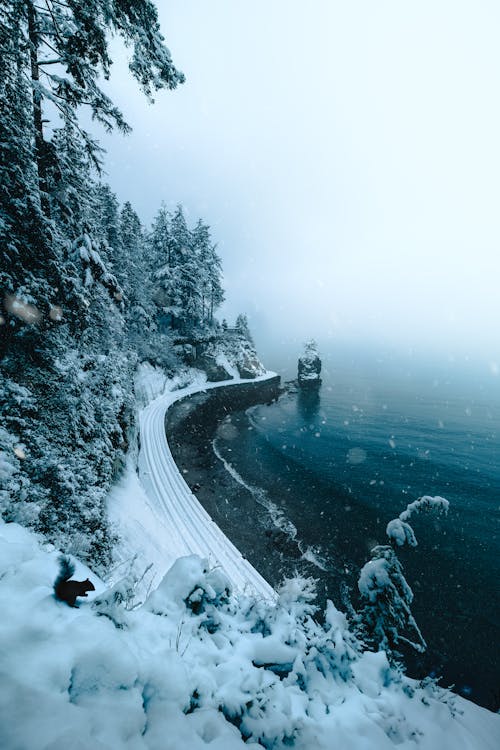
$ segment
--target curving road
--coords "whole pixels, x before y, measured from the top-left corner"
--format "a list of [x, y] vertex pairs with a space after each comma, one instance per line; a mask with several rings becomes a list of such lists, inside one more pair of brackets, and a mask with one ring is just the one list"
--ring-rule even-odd
[[139, 476], [155, 515], [167, 531], [169, 552], [176, 558], [185, 555], [196, 554], [208, 559], [213, 564], [219, 564], [238, 591], [249, 593], [271, 600], [277, 599], [275, 591], [223, 533], [195, 497], [181, 475], [173, 459], [165, 433], [165, 415], [168, 408], [176, 401], [186, 396], [218, 387], [260, 381], [275, 377], [275, 373], [268, 373], [253, 380], [232, 380], [193, 386], [165, 394], [157, 398], [143, 410], [140, 416], [141, 449], [139, 456]]

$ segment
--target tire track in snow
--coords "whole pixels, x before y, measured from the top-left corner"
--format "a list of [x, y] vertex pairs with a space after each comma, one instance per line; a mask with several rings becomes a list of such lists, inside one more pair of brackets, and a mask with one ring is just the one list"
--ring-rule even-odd
[[160, 396], [147, 406], [140, 414], [141, 449], [139, 456], [139, 475], [152, 509], [168, 532], [169, 537], [165, 545], [175, 557], [191, 554], [196, 554], [209, 559], [212, 564], [220, 565], [238, 591], [251, 593], [269, 600], [276, 600], [276, 592], [223, 533], [193, 494], [177, 468], [170, 450], [165, 430], [165, 414], [169, 407], [179, 399], [217, 387], [234, 386], [268, 380], [275, 377], [275, 373], [268, 373], [252, 380], [231, 380], [192, 386]]

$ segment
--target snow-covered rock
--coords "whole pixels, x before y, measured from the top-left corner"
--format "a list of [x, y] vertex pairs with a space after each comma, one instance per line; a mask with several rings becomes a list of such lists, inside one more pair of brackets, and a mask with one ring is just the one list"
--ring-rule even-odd
[[305, 349], [298, 361], [298, 381], [301, 386], [314, 385], [318, 385], [322, 382], [320, 376], [322, 365], [318, 352], [317, 346], [315, 341], [311, 340], [305, 343]]
[[206, 345], [196, 364], [207, 372], [208, 380], [214, 382], [218, 380], [224, 380], [231, 377], [237, 377], [245, 379], [251, 379], [265, 374], [265, 369], [260, 361], [252, 341], [243, 333], [235, 329], [226, 329], [213, 341]]

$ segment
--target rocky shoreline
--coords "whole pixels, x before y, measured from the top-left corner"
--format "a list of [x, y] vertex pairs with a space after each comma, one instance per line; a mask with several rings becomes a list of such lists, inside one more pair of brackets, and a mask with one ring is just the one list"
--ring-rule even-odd
[[317, 603], [322, 609], [334, 589], [340, 602], [343, 595], [345, 574], [345, 560], [339, 558], [333, 568], [321, 569], [306, 554], [301, 542], [286, 528], [282, 529], [259, 496], [261, 486], [248, 489], [233, 476], [234, 466], [229, 471], [213, 448], [221, 439], [227, 459], [231, 462], [230, 440], [245, 440], [246, 431], [252, 428], [245, 411], [252, 405], [271, 403], [283, 395], [302, 393], [302, 397], [311, 397], [317, 390], [302, 392], [296, 379], [281, 384], [278, 377], [275, 381], [226, 386], [188, 396], [173, 404], [166, 413], [165, 426], [168, 443], [174, 461], [185, 481], [200, 503], [224, 533], [258, 572], [275, 588], [287, 577], [294, 574], [314, 577], [317, 582]]
[[165, 425], [168, 442], [174, 460], [182, 476], [201, 504], [223, 532], [258, 571], [274, 587], [282, 580], [281, 567], [276, 565], [276, 544], [271, 534], [265, 534], [257, 516], [255, 500], [252, 493], [234, 479], [214, 453], [212, 443], [219, 429], [228, 430], [235, 429], [227, 420], [232, 412], [244, 410], [252, 405], [272, 402], [281, 394], [280, 377], [266, 381], [225, 386], [186, 397], [172, 405], [166, 414]]

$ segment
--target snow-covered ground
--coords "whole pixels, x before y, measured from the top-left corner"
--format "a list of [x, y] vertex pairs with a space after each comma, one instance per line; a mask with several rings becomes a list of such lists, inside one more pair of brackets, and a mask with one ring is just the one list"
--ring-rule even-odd
[[390, 670], [385, 653], [360, 653], [347, 630], [344, 616], [329, 604], [324, 628], [310, 619], [309, 585], [292, 580], [283, 587], [276, 603], [228, 594], [230, 584], [220, 568], [213, 569], [197, 556], [179, 559], [143, 606], [131, 609], [134, 581], [127, 578], [108, 592], [92, 573], [79, 564], [76, 578], [90, 577], [98, 590], [76, 610], [54, 599], [51, 586], [57, 572], [57, 550], [18, 524], [0, 524], [0, 747], [4, 750], [231, 750], [254, 749], [333, 750], [496, 750], [500, 736], [500, 717], [428, 683], [418, 684]]
[[[58, 572], [58, 550], [18, 524], [0, 522], [0, 746], [4, 750], [222, 750], [254, 749], [354, 750], [496, 750], [500, 739], [500, 717], [427, 682], [417, 683], [390, 668], [385, 653], [364, 652], [348, 630], [345, 616], [329, 602], [323, 626], [313, 620], [313, 583], [296, 579], [285, 582], [276, 595], [246, 562], [197, 505], [175, 468], [164, 438], [164, 413], [169, 404], [186, 393], [186, 381], [166, 381], [159, 371], [144, 367], [138, 384], [148, 405], [142, 413], [141, 481], [132, 454], [128, 474], [110, 498], [110, 509], [120, 531], [126, 533], [119, 549], [121, 557], [107, 585], [77, 561], [76, 579], [90, 578], [97, 589], [75, 609], [53, 599], [52, 584]], [[195, 373], [188, 374], [189, 393], [208, 387]], [[187, 552], [207, 552], [204, 558]]]
[[177, 558], [194, 553], [208, 559], [212, 565], [220, 565], [236, 589], [274, 600], [275, 592], [221, 531], [197, 500], [179, 472], [171, 454], [165, 434], [165, 413], [174, 402], [186, 396], [219, 387], [259, 382], [275, 377], [275, 373], [267, 373], [252, 380], [243, 380], [238, 377], [217, 383], [208, 383], [203, 373], [195, 370], [187, 371], [183, 377], [167, 380], [160, 371], [144, 364], [138, 372], [137, 390], [144, 406], [140, 413], [140, 451], [136, 468], [136, 457], [132, 454], [123, 479], [110, 495], [109, 514], [120, 538], [116, 551], [118, 566], [116, 574], [122, 576], [124, 567], [131, 561], [133, 570], [138, 574], [149, 568], [139, 588], [140, 595], [157, 585]]

